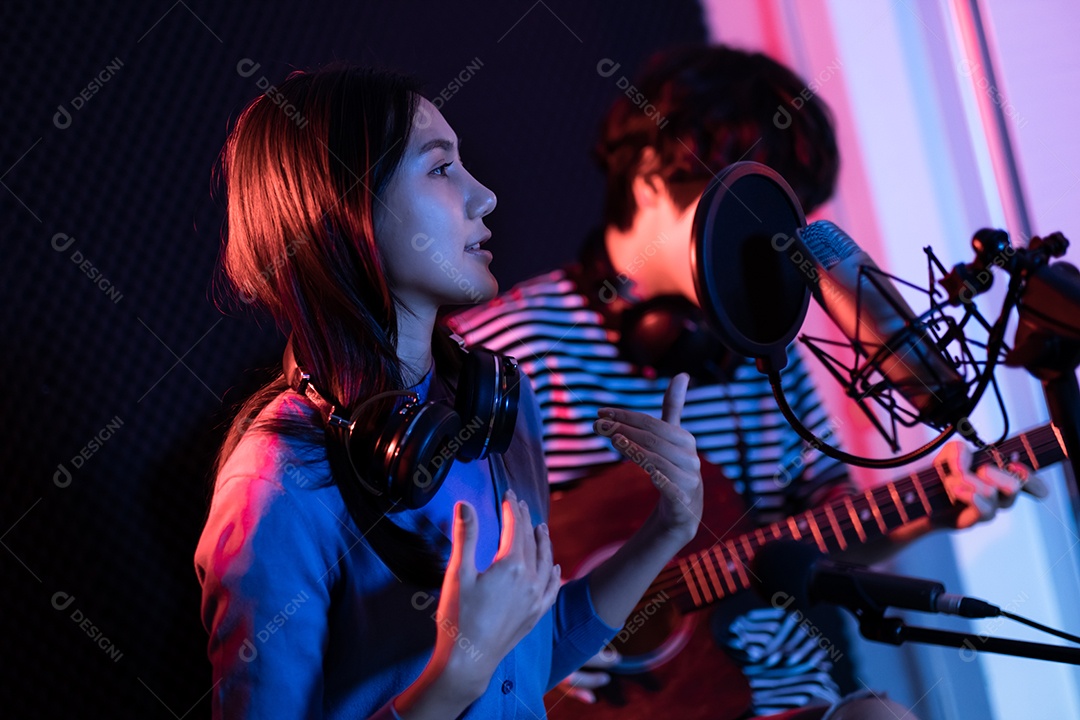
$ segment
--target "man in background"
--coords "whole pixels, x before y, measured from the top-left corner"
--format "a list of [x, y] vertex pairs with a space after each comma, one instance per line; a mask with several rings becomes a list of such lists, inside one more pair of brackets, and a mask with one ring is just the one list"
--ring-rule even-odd
[[[552, 488], [587, 484], [590, 476], [623, 459], [592, 426], [600, 407], [625, 407], [659, 416], [664, 391], [672, 374], [691, 373], [681, 424], [695, 436], [699, 453], [731, 479], [755, 525], [766, 525], [854, 491], [843, 465], [808, 449], [778, 411], [766, 378], [747, 359], [732, 356], [709, 329], [697, 304], [689, 259], [692, 223], [698, 199], [715, 174], [736, 161], [751, 160], [776, 169], [792, 187], [807, 215], [826, 201], [834, 190], [840, 161], [828, 109], [793, 72], [765, 56], [717, 46], [698, 46], [657, 53], [635, 85], [656, 111], [647, 115], [622, 95], [608, 111], [594, 154], [607, 180], [603, 227], [585, 239], [577, 263], [523, 282], [495, 300], [453, 316], [448, 323], [467, 342], [516, 357], [532, 383], [543, 412], [545, 454]], [[855, 681], [838, 611], [827, 609], [814, 618], [816, 638], [784, 611], [744, 593], [721, 603], [710, 619], [715, 640], [739, 663], [752, 691], [752, 712], [761, 715], [807, 707], [828, 707], [863, 686]], [[789, 364], [782, 376], [786, 394], [796, 414], [820, 438], [834, 430], [797, 353], [789, 349]], [[898, 717], [907, 711], [894, 703], [866, 697], [845, 702], [840, 717]], [[618, 512], [617, 498], [595, 512]], [[820, 717], [823, 708], [804, 717]]]

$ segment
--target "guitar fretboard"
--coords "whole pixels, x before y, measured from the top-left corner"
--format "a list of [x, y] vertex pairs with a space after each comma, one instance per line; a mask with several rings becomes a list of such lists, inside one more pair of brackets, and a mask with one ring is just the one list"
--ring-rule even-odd
[[[667, 593], [683, 613], [704, 608], [738, 592], [749, 589], [753, 583], [751, 563], [758, 549], [771, 542], [790, 540], [811, 544], [823, 553], [830, 554], [880, 539], [899, 528], [926, 517], [937, 518], [952, 510], [954, 503], [945, 486], [946, 468], [934, 465], [905, 477], [854, 495], [850, 495], [742, 535], [729, 538], [719, 536], [711, 548], [676, 559], [662, 572], [643, 598], [642, 603], [660, 593]], [[1036, 470], [1065, 458], [1064, 445], [1056, 428], [1050, 424], [1024, 433], [974, 453], [973, 468], [992, 462], [1000, 467], [1011, 461], [1022, 461]]]

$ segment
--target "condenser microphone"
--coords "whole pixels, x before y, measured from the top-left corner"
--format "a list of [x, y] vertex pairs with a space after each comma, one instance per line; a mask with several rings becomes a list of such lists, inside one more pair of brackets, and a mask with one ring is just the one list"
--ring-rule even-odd
[[972, 618], [993, 617], [1001, 614], [1000, 608], [979, 599], [948, 593], [941, 582], [877, 572], [865, 567], [830, 560], [811, 546], [792, 541], [768, 544], [759, 550], [751, 564], [757, 592], [776, 606], [787, 607], [793, 603], [802, 609], [820, 603], [836, 604], [858, 613], [866, 612], [879, 613], [890, 607], [925, 612], [951, 614]]
[[817, 221], [798, 231], [797, 236], [814, 262], [816, 271], [806, 273], [813, 296], [849, 340], [856, 352], [866, 355], [868, 363], [916, 410], [918, 421], [940, 428], [958, 421], [967, 403], [968, 386], [953, 364], [889, 279], [879, 270], [875, 262], [841, 229], [829, 221]]

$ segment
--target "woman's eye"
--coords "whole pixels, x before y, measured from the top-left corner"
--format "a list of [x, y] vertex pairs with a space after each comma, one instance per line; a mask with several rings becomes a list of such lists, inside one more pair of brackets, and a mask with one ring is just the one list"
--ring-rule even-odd
[[432, 172], [437, 175], [445, 176], [446, 172], [453, 163], [452, 161], [443, 164], [434, 169]]

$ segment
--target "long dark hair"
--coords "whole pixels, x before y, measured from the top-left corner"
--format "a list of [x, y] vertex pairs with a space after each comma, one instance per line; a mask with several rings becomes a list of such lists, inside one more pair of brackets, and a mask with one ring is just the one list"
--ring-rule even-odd
[[[221, 168], [227, 190], [227, 229], [220, 265], [240, 300], [267, 308], [281, 329], [292, 335], [294, 352], [321, 392], [348, 412], [377, 393], [404, 388], [403, 366], [396, 353], [397, 309], [375, 242], [374, 207], [403, 158], [418, 104], [419, 84], [411, 78], [392, 72], [337, 65], [311, 72], [294, 72], [272, 91], [253, 100], [238, 117], [223, 150]], [[244, 403], [233, 422], [217, 459], [218, 473], [245, 433], [256, 429], [289, 435], [317, 450], [312, 457], [326, 457], [354, 521], [378, 555], [400, 577], [425, 586], [438, 586], [443, 572], [441, 555], [424, 539], [380, 518], [388, 508], [359, 490], [351, 466], [325, 432], [321, 418], [314, 424], [299, 419], [253, 422], [261, 410], [288, 387], [281, 374]], [[433, 351], [440, 376], [456, 378], [455, 354], [443, 333], [435, 333]]]

